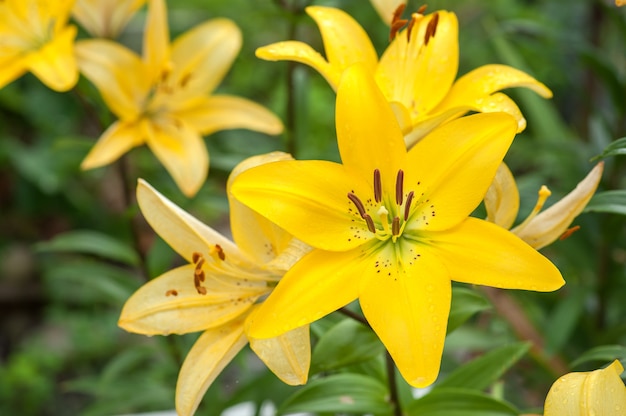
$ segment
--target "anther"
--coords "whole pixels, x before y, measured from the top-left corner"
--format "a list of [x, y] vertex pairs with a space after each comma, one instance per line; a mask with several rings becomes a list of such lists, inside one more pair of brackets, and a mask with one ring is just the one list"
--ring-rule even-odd
[[407, 221], [410, 213], [410, 209], [412, 201], [414, 196], [414, 192], [412, 191], [411, 190], [407, 196], [407, 198], [404, 210], [404, 221]]
[[576, 225], [566, 230], [559, 238], [561, 241], [566, 239], [570, 237], [574, 232], [578, 231], [581, 227], [578, 225]]
[[400, 233], [400, 220], [397, 216], [393, 218], [392, 223], [392, 235], [394, 236], [398, 236]]
[[382, 198], [382, 188], [381, 177], [379, 169], [375, 169], [374, 172], [374, 192], [375, 200], [377, 203], [381, 202]]
[[400, 18], [405, 9], [406, 5], [401, 3], [396, 9], [393, 14], [390, 26], [390, 31], [389, 40], [390, 42], [394, 39], [398, 32], [408, 21]]
[[224, 261], [226, 257], [224, 251], [219, 244], [216, 244], [215, 247], [218, 256], [220, 260]]
[[202, 258], [202, 256], [201, 254], [197, 252], [193, 252], [192, 255], [192, 261], [195, 265], [197, 263], [200, 258]]
[[166, 291], [165, 296], [177, 296], [178, 294], [178, 292], [176, 290], [172, 289]]
[[425, 3], [424, 5], [420, 6], [417, 11], [418, 14], [424, 14], [425, 10], [427, 9], [427, 5]]
[[374, 223], [372, 219], [368, 214], [364, 214], [363, 219], [365, 220], [369, 231], [373, 233], [376, 233], [376, 229]]
[[436, 29], [438, 24], [439, 17], [438, 13], [435, 13], [432, 18], [428, 23], [425, 33], [424, 38], [424, 42], [425, 46], [427, 46], [429, 42], [430, 38], [434, 37], [436, 33]]
[[192, 76], [192, 73], [187, 73], [180, 79], [179, 84], [181, 88], [183, 88], [187, 85], [190, 80]]
[[354, 194], [352, 193], [348, 193], [347, 195], [348, 197], [353, 203], [357, 209], [359, 213], [362, 218], [365, 218], [366, 212], [364, 207], [362, 203], [358, 197]]
[[403, 170], [399, 170], [397, 175], [396, 184], [396, 202], [398, 205], [402, 205], [403, 199], [403, 181], [404, 175]]

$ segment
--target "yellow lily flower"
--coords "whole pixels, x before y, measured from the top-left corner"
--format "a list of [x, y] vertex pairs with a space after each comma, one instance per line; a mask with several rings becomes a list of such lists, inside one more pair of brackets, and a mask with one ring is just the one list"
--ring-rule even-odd
[[406, 6], [406, 0], [371, 0], [371, 2], [377, 12], [385, 24], [389, 26], [391, 25], [395, 10], [396, 11], [402, 5]]
[[[600, 161], [589, 173], [573, 190], [559, 201], [544, 211], [540, 212], [545, 202], [551, 193], [545, 185], [539, 190], [537, 203], [527, 218], [519, 225], [511, 229], [511, 231], [533, 247], [538, 250], [550, 244], [565, 234], [575, 217], [579, 215], [592, 197], [598, 186], [603, 172], [604, 163]], [[510, 229], [518, 215], [519, 205], [519, 194], [514, 177], [504, 162], [499, 168], [492, 184], [484, 198], [487, 215], [487, 220], [505, 228]]]
[[72, 11], [72, 15], [88, 33], [95, 37], [113, 39], [117, 38], [137, 10], [145, 4], [146, 0], [77, 0]]
[[[235, 244], [178, 207], [140, 179], [137, 191], [137, 201], [147, 221], [160, 236], [190, 263], [167, 272], [144, 285], [131, 296], [124, 306], [119, 319], [119, 326], [128, 331], [148, 335], [180, 334], [204, 331], [186, 357], [179, 375], [176, 392], [176, 407], [179, 415], [193, 415], [204, 394], [219, 373], [248, 342], [256, 353], [279, 378], [289, 384], [304, 384], [307, 380], [310, 357], [310, 343], [308, 325], [270, 339], [256, 340], [247, 335], [246, 322], [260, 299], [270, 293], [278, 280], [308, 249], [301, 243], [248, 208], [229, 197], [231, 209], [231, 226]], [[288, 154], [274, 153], [267, 155], [253, 157], [243, 162], [234, 170], [228, 183], [229, 190], [234, 177], [244, 170], [262, 163], [288, 159]]]
[[626, 387], [619, 375], [625, 370], [619, 361], [615, 360], [612, 364], [603, 369], [587, 372], [577, 372], [566, 374], [553, 384], [547, 396], [544, 411], [544, 416], [565, 416], [622, 415], [626, 413]]
[[111, 41], [101, 39], [80, 41], [76, 46], [79, 66], [83, 74], [95, 84], [109, 108], [120, 119], [105, 131], [82, 163], [82, 169], [91, 169], [109, 164], [134, 147], [146, 143], [169, 172], [183, 193], [192, 197], [199, 189], [208, 175], [209, 157], [202, 136], [224, 129], [245, 128], [276, 135], [282, 131], [282, 124], [278, 118], [263, 107], [249, 100], [229, 95], [210, 95], [225, 75], [241, 47], [241, 32], [232, 21], [225, 19], [212, 19], [179, 36], [170, 46], [165, 0], [150, 0], [144, 36], [143, 58], [123, 46]]
[[0, 89], [30, 71], [48, 87], [56, 91], [67, 91], [75, 85], [78, 79], [78, 71], [75, 60], [73, 46], [77, 31], [75, 26], [67, 24], [74, 0], [60, 0], [56, 1], [40, 0], [6, 0], [0, 2], [0, 72]]
[[[317, 23], [323, 39], [327, 60], [305, 43], [297, 41], [285, 41], [258, 48], [255, 55], [266, 60], [291, 60], [306, 64], [317, 70], [336, 91], [342, 72], [352, 64], [362, 63], [375, 78], [400, 123], [407, 146], [412, 146], [438, 125], [462, 116], [468, 112], [508, 112], [517, 119], [519, 133], [525, 128], [526, 122], [518, 107], [509, 97], [497, 91], [513, 87], [526, 87], [547, 98], [552, 96], [551, 91], [544, 85], [525, 73], [505, 65], [484, 65], [455, 80], [458, 68], [458, 23], [455, 13], [440, 11], [427, 15], [414, 13], [407, 29], [397, 34], [379, 60], [370, 39], [364, 29], [351, 17], [341, 10], [329, 7], [311, 6], [305, 10]], [[392, 23], [392, 32], [398, 28]]]
[[336, 121], [338, 144], [343, 164], [324, 161], [281, 161], [256, 167], [240, 174], [231, 190], [236, 198], [314, 248], [290, 269], [251, 320], [250, 335], [259, 338], [272, 337], [310, 323], [358, 298], [365, 317], [384, 344], [407, 382], [416, 387], [423, 387], [433, 383], [438, 374], [451, 298], [451, 280], [481, 285], [542, 291], [556, 290], [564, 283], [560, 273], [552, 263], [513, 234], [487, 221], [468, 217], [482, 199], [515, 135], [516, 125], [514, 118], [504, 113], [477, 114], [456, 120], [438, 128], [407, 152], [402, 135], [392, 111], [366, 68], [357, 64], [345, 71], [337, 92]]

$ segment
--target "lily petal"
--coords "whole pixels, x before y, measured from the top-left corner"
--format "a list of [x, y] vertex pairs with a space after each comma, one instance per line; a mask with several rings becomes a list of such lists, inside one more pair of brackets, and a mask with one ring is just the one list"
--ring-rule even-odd
[[127, 122], [117, 121], [110, 126], [102, 135], [94, 146], [90, 151], [81, 164], [81, 169], [86, 170], [101, 167], [109, 164], [115, 161], [124, 154], [139, 145], [143, 144], [143, 130], [138, 122]]
[[371, 75], [363, 65], [356, 64], [345, 70], [337, 92], [336, 119], [337, 140], [342, 161], [347, 170], [353, 172], [355, 176], [372, 179], [374, 170], [378, 169], [382, 172], [392, 172], [392, 175], [382, 175], [382, 184], [385, 189], [392, 189], [395, 185], [395, 176], [397, 167], [402, 165], [406, 156], [406, 151], [402, 133], [393, 111], [387, 102]]
[[147, 95], [150, 87], [149, 81], [145, 75], [144, 64], [138, 55], [126, 48], [114, 42], [106, 40], [84, 40], [76, 43], [75, 50], [80, 71], [97, 87], [108, 107], [120, 118], [124, 120], [133, 120], [137, 118], [141, 109], [142, 102]]
[[30, 71], [42, 81], [48, 87], [56, 91], [66, 91], [72, 88], [77, 82], [79, 77], [73, 46], [77, 31], [76, 26], [67, 26], [50, 42], [46, 44], [39, 50], [29, 54], [27, 60], [27, 65]]
[[459, 282], [511, 289], [518, 289], [538, 291], [553, 291], [563, 286], [564, 281], [558, 269], [545, 257], [512, 233], [496, 225], [483, 220], [470, 217], [451, 230], [434, 233], [424, 233], [424, 238], [431, 240], [441, 260], [447, 267], [451, 279]]
[[361, 286], [360, 303], [366, 318], [389, 352], [405, 380], [414, 387], [424, 387], [433, 383], [438, 376], [451, 300], [451, 284], [445, 268], [435, 255], [422, 246], [419, 259], [411, 263], [404, 263], [402, 269], [393, 269], [386, 273], [374, 273], [364, 276]]
[[179, 254], [189, 262], [193, 261], [192, 256], [194, 252], [205, 254], [208, 248], [216, 244], [220, 245], [229, 258], [233, 257], [239, 261], [243, 260], [238, 247], [229, 240], [216, 231], [204, 224], [170, 201], [142, 179], [139, 179], [137, 189], [137, 202], [146, 220], [157, 234], [162, 238]]
[[[490, 99], [491, 94], [506, 88], [521, 87], [529, 88], [544, 98], [552, 98], [552, 92], [543, 84], [524, 72], [505, 65], [492, 64], [479, 67], [471, 71], [458, 79], [454, 84], [442, 102], [435, 108], [434, 112], [439, 112], [451, 107], [462, 106], [469, 106], [481, 111], [506, 111], [512, 108], [519, 110], [515, 104], [511, 105], [512, 101], [500, 98]], [[521, 124], [525, 126], [525, 121]]]
[[198, 293], [194, 285], [194, 275], [195, 265], [191, 264], [171, 270], [140, 287], [126, 302], [122, 310], [118, 325], [126, 331], [148, 335], [167, 335], [172, 333], [181, 334], [194, 332], [217, 327], [239, 316], [251, 307], [250, 302], [237, 302], [236, 298], [259, 296], [267, 290], [259, 284], [255, 289], [251, 286], [247, 288], [219, 287], [215, 280], [204, 282], [208, 292], [204, 295]]
[[176, 411], [179, 416], [190, 416], [194, 414], [208, 388], [225, 367], [229, 364], [236, 355], [248, 343], [244, 331], [243, 318], [213, 329], [205, 331], [195, 343], [189, 352], [180, 370], [176, 388]]
[[[309, 324], [284, 333], [276, 337], [265, 339], [259, 339], [249, 338], [251, 348], [273, 373], [285, 383], [289, 385], [299, 385], [306, 384], [310, 365], [311, 352], [311, 348], [309, 332]], [[250, 316], [254, 315], [253, 311]]]
[[557, 416], [616, 415], [623, 412], [626, 407], [626, 387], [619, 375], [625, 370], [619, 361], [615, 360], [612, 364], [603, 369], [588, 372], [570, 373], [562, 377], [553, 384], [547, 396], [544, 411], [544, 416]]
[[171, 52], [171, 58], [173, 65], [171, 76], [172, 82], [185, 85], [183, 91], [190, 96], [195, 96], [207, 94], [213, 91], [222, 80], [240, 51], [242, 43], [242, 37], [241, 32], [235, 23], [228, 19], [221, 18], [210, 20], [197, 26], [181, 35], [172, 43]]
[[514, 178], [511, 172], [504, 162], [498, 168], [496, 175], [484, 198], [485, 207], [487, 212], [487, 221], [494, 223], [506, 229], [510, 229], [517, 217], [520, 202], [518, 189]]
[[107, 38], [113, 39], [117, 38], [136, 11], [144, 4], [146, 0], [121, 0], [113, 3], [109, 0], [81, 0], [75, 2], [72, 12], [74, 19], [79, 22], [82, 27], [94, 37]]
[[[368, 72], [373, 74], [378, 62], [378, 57], [375, 49], [364, 29], [347, 13], [337, 8], [317, 6], [308, 6], [305, 11], [316, 21], [321, 33], [328, 62], [337, 70], [342, 71], [356, 63], [361, 63]], [[337, 88], [336, 83], [333, 88]]]
[[146, 130], [146, 143], [171, 175], [177, 185], [186, 196], [191, 197], [196, 194], [206, 179], [209, 166], [209, 156], [202, 137], [195, 131], [181, 121], [163, 117], [158, 124], [150, 124]]
[[[480, 203], [493, 179], [497, 170], [515, 135], [516, 123], [512, 117], [504, 113], [486, 113], [473, 115], [454, 120], [434, 130], [410, 150], [407, 161], [408, 167], [405, 183], [413, 185], [417, 183], [416, 193], [423, 193], [422, 200], [431, 200], [424, 207], [434, 203], [436, 210], [445, 210], [445, 215], [438, 215], [430, 220], [427, 229], [432, 230], [443, 230], [454, 226], [468, 216]], [[416, 226], [422, 227], [419, 222], [414, 222]]]
[[385, 24], [390, 25], [394, 13], [398, 7], [402, 4], [406, 4], [406, 0], [371, 0], [372, 4], [381, 18]]
[[354, 251], [342, 252], [331, 252], [320, 250], [315, 250], [306, 255], [285, 274], [271, 294], [261, 305], [256, 312], [249, 317], [250, 325], [248, 332], [250, 338], [261, 339], [275, 337], [310, 323], [346, 305], [356, 299], [358, 295], [359, 280], [362, 272], [366, 266], [366, 262], [353, 262], [356, 255]]
[[167, 20], [167, 8], [164, 0], [149, 0], [148, 7], [148, 12], [145, 24], [143, 44], [143, 56], [148, 75], [147, 78], [149, 82], [156, 82], [162, 76], [162, 71], [166, 68], [169, 60], [170, 46], [169, 28]]
[[[297, 238], [314, 247], [334, 251], [342, 251], [357, 247], [368, 238], [373, 238], [373, 233], [369, 235], [365, 223], [355, 224], [353, 229], [347, 226], [354, 217], [347, 194], [352, 190], [361, 195], [371, 193], [371, 186], [359, 178], [349, 175], [343, 165], [326, 161], [280, 161], [256, 167], [241, 173], [232, 185], [231, 191], [236, 199], [249, 206]], [[354, 234], [362, 233], [361, 239]]]
[[217, 131], [242, 128], [274, 135], [283, 132], [283, 125], [279, 118], [264, 107], [252, 101], [234, 96], [222, 95], [216, 95], [197, 100], [193, 107], [177, 112], [178, 116], [203, 135], [208, 135]]
[[338, 86], [342, 71], [334, 67], [322, 57], [323, 56], [306, 43], [298, 41], [283, 41], [264, 46], [256, 49], [255, 54], [258, 58], [270, 61], [288, 60], [302, 63], [311, 67], [319, 72], [327, 81], [334, 90]]
[[27, 60], [23, 57], [21, 57], [17, 54], [13, 55], [0, 58], [0, 88], [4, 88], [8, 84], [12, 82], [27, 72]]
[[604, 162], [599, 162], [588, 174], [573, 190], [558, 202], [536, 216], [529, 222], [522, 227], [516, 227], [512, 231], [534, 248], [538, 250], [548, 245], [554, 241], [565, 232], [575, 217], [579, 215], [592, 197], [599, 184], [603, 172]]
[[456, 107], [447, 110], [434, 116], [430, 116], [416, 120], [409, 130], [405, 132], [404, 138], [407, 149], [411, 148], [436, 128], [446, 122], [462, 116], [472, 109], [468, 107]]
[[239, 248], [258, 264], [265, 264], [275, 259], [277, 255], [286, 249], [293, 237], [281, 228], [243, 204], [233, 197], [230, 190], [235, 179], [243, 172], [254, 167], [281, 160], [293, 160], [290, 154], [279, 152], [273, 152], [268, 154], [255, 156], [247, 159], [237, 165], [228, 178], [227, 189], [230, 211], [230, 221], [233, 238]]

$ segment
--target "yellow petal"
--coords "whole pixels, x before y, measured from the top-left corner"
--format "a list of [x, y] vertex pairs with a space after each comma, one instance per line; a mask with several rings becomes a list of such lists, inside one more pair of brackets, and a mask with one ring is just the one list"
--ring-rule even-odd
[[564, 284], [561, 274], [552, 262], [509, 231], [489, 222], [470, 217], [451, 230], [434, 233], [424, 233], [424, 238], [431, 239], [438, 256], [448, 269], [451, 279], [459, 282], [511, 289], [518, 289], [538, 291], [555, 291]]
[[504, 162], [498, 168], [496, 175], [485, 196], [484, 201], [487, 214], [487, 220], [500, 226], [506, 229], [510, 229], [517, 217], [519, 206], [519, 194], [515, 180], [511, 172]]
[[81, 164], [81, 169], [86, 170], [101, 167], [110, 164], [134, 147], [143, 144], [143, 132], [138, 123], [117, 121], [110, 126], [102, 135], [94, 146], [90, 151]]
[[243, 318], [211, 330], [205, 331], [197, 340], [189, 352], [181, 368], [178, 378], [176, 389], [176, 411], [179, 416], [192, 416], [195, 412], [207, 390], [215, 379], [248, 342], [243, 329]]
[[446, 122], [460, 117], [472, 109], [468, 107], [454, 107], [436, 115], [418, 119], [414, 123], [409, 130], [410, 131], [405, 132], [405, 142], [407, 149], [411, 148], [436, 128]]
[[109, 0], [80, 0], [75, 2], [74, 6], [72, 10], [72, 15], [88, 33], [95, 37], [108, 38], [113, 39], [117, 37], [137, 10], [144, 4], [146, 0], [120, 0], [112, 2]]
[[98, 89], [109, 109], [121, 119], [132, 120], [137, 118], [142, 109], [143, 103], [150, 89], [150, 82], [146, 75], [145, 66], [138, 55], [126, 48], [114, 42], [105, 40], [82, 40], [75, 45], [77, 60], [80, 70]]
[[344, 72], [337, 92], [336, 119], [337, 139], [341, 158], [346, 169], [354, 173], [357, 177], [368, 178], [373, 184], [373, 171], [378, 168], [382, 173], [392, 173], [382, 176], [383, 189], [393, 189], [395, 183], [397, 168], [402, 165], [406, 156], [406, 151], [402, 133], [400, 127], [392, 110], [377, 86], [373, 78], [362, 65], [353, 65]]
[[210, 20], [197, 26], [178, 37], [172, 44], [171, 58], [173, 66], [173, 70], [170, 76], [172, 81], [178, 85], [184, 84], [183, 93], [188, 96], [196, 96], [208, 94], [216, 88], [225, 76], [239, 52], [242, 42], [242, 35], [236, 24], [228, 19], [221, 18]]
[[204, 135], [208, 135], [221, 130], [242, 128], [261, 132], [273, 135], [281, 133], [283, 129], [282, 123], [278, 117], [264, 107], [247, 99], [225, 95], [215, 95], [198, 100], [194, 106], [176, 113], [196, 130]]
[[310, 323], [346, 305], [356, 299], [358, 295], [359, 279], [366, 263], [358, 259], [361, 250], [357, 249], [349, 252], [330, 252], [319, 250], [315, 250], [305, 256], [286, 273], [269, 296], [261, 305], [256, 312], [249, 317], [250, 325], [248, 332], [250, 338], [261, 339], [275, 337]]
[[[405, 183], [413, 186], [417, 195], [423, 193], [419, 201], [424, 201], [422, 210], [438, 212], [437, 216], [430, 219], [426, 228], [430, 230], [442, 230], [450, 228], [464, 219], [476, 208], [483, 198], [495, 174], [515, 135], [516, 123], [512, 117], [504, 113], [489, 113], [472, 115], [452, 121], [434, 130], [409, 151], [405, 176]], [[410, 227], [425, 227], [418, 221], [409, 222]]]
[[399, 101], [407, 107], [413, 118], [423, 117], [428, 113], [445, 97], [455, 78], [458, 68], [458, 22], [455, 14], [444, 11], [437, 11], [438, 21], [435, 36], [429, 39], [427, 46], [424, 41], [429, 23], [434, 17], [435, 13], [424, 17], [411, 29], [411, 39], [407, 42], [407, 30], [400, 32], [385, 51], [376, 70], [376, 79], [388, 101]]
[[364, 276], [360, 297], [360, 303], [366, 318], [389, 352], [405, 380], [414, 387], [425, 387], [433, 383], [438, 375], [446, 331], [451, 299], [451, 284], [445, 268], [434, 254], [422, 247], [419, 259], [410, 263], [406, 262], [400, 267], [393, 268], [387, 273], [375, 273]]
[[385, 23], [389, 26], [391, 22], [394, 13], [397, 8], [402, 4], [406, 4], [407, 0], [371, 0], [372, 4], [383, 21]]
[[302, 63], [307, 65], [318, 71], [336, 91], [342, 73], [342, 69], [335, 67], [327, 62], [322, 56], [309, 45], [299, 41], [282, 41], [261, 47], [256, 50], [255, 54], [258, 58], [270, 61], [288, 60]]
[[[371, 193], [371, 186], [359, 178], [350, 176], [342, 165], [325, 161], [280, 161], [256, 167], [241, 173], [232, 185], [231, 191], [235, 198], [256, 211], [304, 242], [314, 247], [334, 251], [342, 251], [357, 247], [368, 239], [374, 238], [373, 234], [368, 232], [364, 221], [357, 223], [350, 222], [356, 216], [349, 210], [354, 209], [347, 196], [352, 189], [358, 195], [366, 195]], [[357, 236], [361, 232], [362, 238]]]
[[[306, 12], [315, 20], [321, 33], [328, 62], [337, 70], [342, 71], [356, 63], [361, 63], [368, 72], [373, 74], [378, 62], [378, 56], [365, 30], [348, 14], [337, 8], [317, 6], [306, 7]], [[336, 84], [332, 87], [336, 89]]]
[[615, 360], [612, 364], [603, 369], [590, 372], [570, 373], [562, 377], [553, 384], [547, 396], [544, 411], [544, 416], [622, 415], [626, 409], [626, 387], [619, 375], [625, 370], [619, 361]]
[[137, 189], [137, 201], [143, 215], [155, 232], [173, 249], [189, 262], [193, 262], [192, 255], [195, 252], [206, 255], [209, 248], [216, 244], [220, 245], [227, 256], [238, 261], [244, 261], [237, 246], [218, 232], [209, 227], [186, 212], [166, 198], [143, 180], [139, 178]]
[[145, 24], [143, 44], [143, 56], [147, 71], [147, 77], [149, 81], [156, 82], [161, 77], [163, 69], [166, 68], [169, 60], [170, 47], [169, 28], [167, 20], [167, 8], [164, 0], [149, 0], [148, 7], [148, 12]]
[[511, 67], [503, 65], [492, 64], [483, 66], [473, 70], [458, 79], [454, 84], [445, 98], [437, 107], [434, 112], [444, 111], [448, 108], [459, 106], [468, 106], [478, 111], [490, 112], [499, 111], [516, 112], [522, 131], [526, 121], [521, 116], [516, 105], [509, 99], [503, 95], [490, 97], [494, 93], [506, 88], [521, 87], [529, 88], [544, 98], [552, 98], [552, 93], [546, 86], [527, 74]]
[[16, 54], [16, 55], [1, 57], [0, 60], [0, 88], [4, 88], [8, 84], [20, 77], [27, 72], [27, 59], [21, 57]]
[[189, 264], [172, 270], [150, 281], [138, 289], [126, 302], [122, 310], [118, 325], [126, 331], [148, 335], [161, 335], [190, 333], [217, 327], [245, 313], [252, 305], [248, 302], [236, 301], [237, 298], [262, 294], [266, 289], [260, 286], [256, 287], [243, 288], [225, 284], [220, 285], [218, 279], [208, 279], [204, 284], [208, 291], [206, 295], [198, 294], [194, 284], [194, 275], [195, 265]]
[[273, 373], [285, 383], [289, 385], [299, 385], [306, 384], [310, 365], [311, 351], [311, 346], [309, 332], [309, 326], [305, 325], [285, 333], [276, 337], [265, 339], [259, 339], [249, 338], [251, 348]]
[[600, 162], [589, 173], [573, 190], [558, 202], [536, 216], [529, 222], [522, 227], [517, 227], [512, 230], [514, 233], [533, 247], [538, 250], [550, 244], [565, 232], [575, 217], [579, 215], [592, 197], [599, 184], [603, 171], [604, 163]]
[[40, 50], [33, 52], [29, 54], [26, 63], [30, 71], [42, 81], [48, 87], [56, 91], [66, 91], [72, 88], [78, 80], [78, 71], [73, 46], [77, 31], [76, 26], [67, 26], [50, 42], [46, 43]]
[[291, 235], [267, 219], [241, 203], [233, 197], [230, 191], [233, 181], [243, 172], [254, 167], [281, 160], [293, 160], [290, 154], [279, 152], [274, 152], [269, 154], [254, 156], [243, 161], [234, 168], [229, 177], [227, 187], [230, 211], [230, 221], [233, 238], [239, 248], [258, 264], [264, 264], [273, 260], [288, 247], [289, 243], [292, 239]]
[[148, 126], [146, 134], [146, 143], [155, 155], [168, 171], [180, 189], [186, 196], [191, 197], [195, 195], [203, 184], [207, 176], [209, 165], [209, 156], [204, 141], [198, 133], [179, 120], [164, 117], [158, 121], [159, 124], [153, 123]]

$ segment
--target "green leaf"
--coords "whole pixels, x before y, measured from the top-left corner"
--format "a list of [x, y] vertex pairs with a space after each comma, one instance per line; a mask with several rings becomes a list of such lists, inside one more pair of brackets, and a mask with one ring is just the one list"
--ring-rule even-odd
[[612, 190], [595, 194], [586, 207], [583, 212], [602, 212], [626, 215], [626, 190]]
[[314, 374], [322, 371], [326, 371], [343, 367], [347, 365], [369, 360], [384, 352], [384, 347], [376, 335], [371, 329], [359, 322], [349, 318], [343, 320], [335, 325], [322, 336], [313, 351], [311, 365], [311, 373]]
[[622, 359], [626, 358], [626, 346], [618, 345], [605, 345], [601, 346], [595, 347], [584, 353], [571, 363], [571, 367], [574, 368], [584, 363], [595, 361], [610, 362], [616, 359]]
[[448, 320], [447, 332], [450, 333], [461, 325], [476, 313], [489, 309], [493, 306], [481, 295], [475, 291], [467, 288], [459, 287], [452, 287], [452, 301], [450, 313]]
[[90, 254], [111, 260], [134, 266], [139, 265], [139, 259], [136, 253], [131, 247], [120, 241], [102, 233], [86, 230], [78, 230], [61, 234], [49, 241], [37, 243], [34, 248], [40, 252], [72, 252]]
[[585, 307], [585, 300], [588, 295], [587, 289], [579, 286], [572, 286], [562, 301], [558, 303], [554, 311], [550, 317], [546, 327], [546, 341], [545, 350], [548, 355], [552, 355], [558, 351], [566, 344], [575, 328]]
[[518, 411], [508, 403], [501, 401], [483, 393], [473, 390], [454, 388], [433, 389], [430, 393], [415, 401], [407, 408], [405, 413], [409, 416], [500, 416], [518, 415]]
[[483, 355], [460, 367], [451, 373], [442, 381], [434, 386], [434, 390], [450, 388], [462, 388], [474, 390], [484, 390], [496, 381], [527, 352], [530, 347], [530, 343], [515, 343], [510, 345], [506, 345]]
[[603, 159], [611, 156], [622, 155], [626, 155], [626, 137], [623, 137], [612, 142], [607, 146], [600, 155], [595, 156], [592, 160]]
[[299, 412], [365, 413], [372, 414], [389, 414], [392, 406], [385, 400], [388, 394], [387, 387], [377, 380], [363, 375], [346, 373], [334, 375], [313, 381], [299, 390], [286, 400], [277, 410], [277, 414], [285, 414]]

